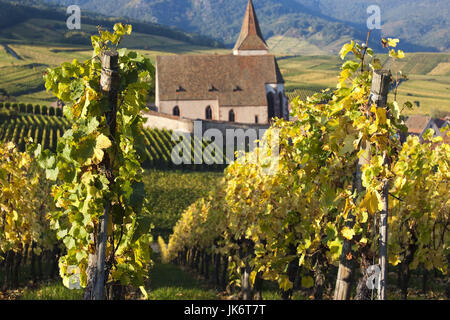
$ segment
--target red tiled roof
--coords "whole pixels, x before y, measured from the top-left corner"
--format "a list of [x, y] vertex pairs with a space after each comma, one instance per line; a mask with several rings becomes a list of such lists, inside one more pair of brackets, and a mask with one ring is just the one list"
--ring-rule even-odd
[[[275, 84], [284, 82], [274, 55], [241, 56], [229, 54], [231, 55], [186, 55], [158, 56], [156, 62], [159, 99], [163, 101], [190, 100], [219, 100], [220, 106], [267, 106], [266, 89], [265, 84]], [[180, 86], [184, 90], [179, 90]], [[216, 90], [211, 90], [212, 86]]]
[[406, 126], [408, 127], [408, 132], [411, 133], [421, 135], [429, 123], [431, 119], [432, 118], [428, 116], [416, 115], [411, 115], [413, 116], [409, 116], [406, 122]]

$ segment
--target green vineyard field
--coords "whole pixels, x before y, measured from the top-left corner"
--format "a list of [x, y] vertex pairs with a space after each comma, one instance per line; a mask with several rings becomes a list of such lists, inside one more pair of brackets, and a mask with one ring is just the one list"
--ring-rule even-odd
[[[26, 147], [26, 139], [30, 137], [36, 142], [42, 144], [45, 149], [49, 149], [55, 152], [57, 147], [57, 141], [71, 125], [69, 121], [63, 117], [19, 112], [13, 109], [0, 108], [0, 142], [10, 141], [16, 144], [22, 152]], [[170, 169], [174, 169], [198, 171], [223, 171], [224, 165], [216, 165], [194, 164], [194, 160], [195, 154], [199, 154], [207, 147], [209, 143], [205, 141], [196, 141], [192, 137], [190, 147], [185, 148], [191, 150], [191, 164], [185, 164], [177, 165], [172, 162], [171, 157], [173, 148], [180, 142], [172, 140], [172, 131], [155, 129], [144, 129], [145, 157], [143, 164], [145, 168]]]
[[286, 91], [286, 96], [288, 99], [290, 103], [292, 101], [299, 96], [300, 100], [304, 101], [309, 97], [313, 95], [317, 92], [319, 92], [319, 90], [307, 89], [302, 88], [298, 88], [290, 91]]

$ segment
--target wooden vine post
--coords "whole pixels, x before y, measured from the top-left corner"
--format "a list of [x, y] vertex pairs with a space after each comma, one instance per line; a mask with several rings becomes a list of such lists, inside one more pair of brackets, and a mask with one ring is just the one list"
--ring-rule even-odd
[[[388, 234], [388, 198], [389, 192], [388, 181], [385, 180], [381, 196], [383, 208], [380, 213], [380, 227], [379, 234], [380, 232], [379, 245], [379, 260], [380, 270], [378, 300], [385, 300], [385, 293], [386, 289], [388, 256], [387, 252]], [[376, 70], [373, 74], [371, 93], [371, 101], [375, 104], [377, 108], [386, 108], [387, 104], [387, 99], [392, 77], [390, 72], [385, 70]], [[384, 165], [388, 164], [388, 157], [386, 149], [383, 153]]]
[[[92, 284], [87, 286], [87, 290], [85, 293], [85, 299], [90, 300], [104, 300], [105, 285], [107, 278], [106, 256], [107, 236], [107, 225], [110, 218], [111, 199], [105, 199], [104, 215], [99, 220], [96, 245], [95, 268], [92, 272]], [[101, 57], [102, 65], [102, 70], [100, 82], [101, 89], [108, 97], [110, 107], [108, 112], [105, 114], [110, 133], [109, 138], [114, 145], [115, 140], [117, 108], [117, 98], [119, 82], [118, 63], [119, 57], [117, 51], [108, 51], [103, 53]], [[100, 163], [99, 168], [105, 175], [108, 178], [110, 189], [114, 182], [113, 164], [106, 152], [102, 163]]]
[[[334, 294], [334, 300], [349, 300], [352, 287], [355, 258], [351, 248], [352, 244], [351, 240], [344, 239]], [[370, 98], [370, 104], [374, 103], [378, 107], [382, 107], [386, 108], [390, 82], [391, 80], [391, 75], [389, 71], [382, 70], [378, 70], [373, 72], [373, 77]], [[381, 214], [381, 218], [382, 226], [379, 231], [384, 233], [380, 238], [380, 267], [382, 262], [385, 264], [387, 260], [387, 205], [388, 187], [386, 182], [382, 196], [384, 209]], [[356, 189], [356, 194], [361, 194], [364, 190], [361, 177], [362, 176], [361, 167], [370, 162], [371, 153], [369, 144], [361, 147], [365, 150], [359, 159], [354, 176], [353, 185], [353, 193]], [[352, 229], [355, 223], [355, 216], [349, 211], [347, 226]], [[382, 270], [382, 274], [380, 278], [380, 287], [385, 286], [386, 272], [386, 265]], [[384, 298], [384, 288], [379, 291], [383, 291], [383, 300]], [[388, 159], [385, 156], [385, 161]]]

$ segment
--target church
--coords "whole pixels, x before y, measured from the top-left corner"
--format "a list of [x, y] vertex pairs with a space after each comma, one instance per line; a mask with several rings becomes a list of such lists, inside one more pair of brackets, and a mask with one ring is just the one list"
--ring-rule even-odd
[[252, 1], [249, 0], [245, 14], [241, 31], [233, 50], [230, 54], [220, 55], [185, 55], [157, 56], [156, 61], [156, 88], [155, 104], [158, 112], [176, 117], [194, 120], [207, 120], [248, 124], [268, 124], [273, 117], [289, 119], [288, 100], [284, 92], [284, 81], [275, 57], [270, 53], [261, 31]]

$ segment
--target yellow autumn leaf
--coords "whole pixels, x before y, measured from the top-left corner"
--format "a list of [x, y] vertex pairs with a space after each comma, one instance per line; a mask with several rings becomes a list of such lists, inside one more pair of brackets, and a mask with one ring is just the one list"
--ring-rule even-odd
[[257, 274], [257, 271], [252, 271], [249, 278], [250, 282], [251, 285], [253, 286], [255, 282]]
[[293, 283], [289, 280], [287, 276], [283, 276], [278, 280], [279, 286], [279, 287], [285, 291], [289, 290], [293, 288]]
[[388, 38], [388, 46], [392, 47], [396, 47], [399, 42], [399, 39], [396, 39]]
[[144, 297], [145, 300], [148, 300], [148, 293], [145, 288], [144, 286], [139, 286], [139, 288]]
[[347, 219], [348, 214], [353, 207], [354, 209], [354, 206], [352, 202], [348, 197], [346, 200], [345, 208], [343, 214], [344, 219]]
[[348, 43], [343, 46], [339, 53], [341, 59], [344, 59], [347, 54], [353, 49], [355, 44], [353, 40], [352, 39], [351, 43]]
[[394, 266], [395, 266], [402, 262], [401, 261], [398, 255], [392, 255], [394, 256], [389, 256], [389, 264], [393, 265]]
[[106, 149], [110, 147], [111, 147], [112, 143], [111, 143], [110, 139], [103, 134], [101, 134], [97, 137], [96, 142], [96, 148], [101, 149]]
[[383, 207], [380, 194], [375, 190], [374, 190], [367, 192], [363, 200], [361, 202], [359, 207], [364, 208], [372, 215], [379, 211], [381, 211]]
[[103, 159], [104, 155], [104, 151], [98, 148], [95, 148], [94, 151], [94, 155], [92, 159], [92, 162], [95, 164], [100, 164]]
[[355, 234], [355, 231], [354, 230], [347, 227], [344, 227], [342, 231], [341, 231], [343, 236], [345, 236], [343, 237], [349, 240], [351, 240]]
[[387, 109], [383, 108], [375, 108], [376, 116], [376, 122], [375, 122], [377, 126], [381, 125], [385, 125], [387, 121]]

